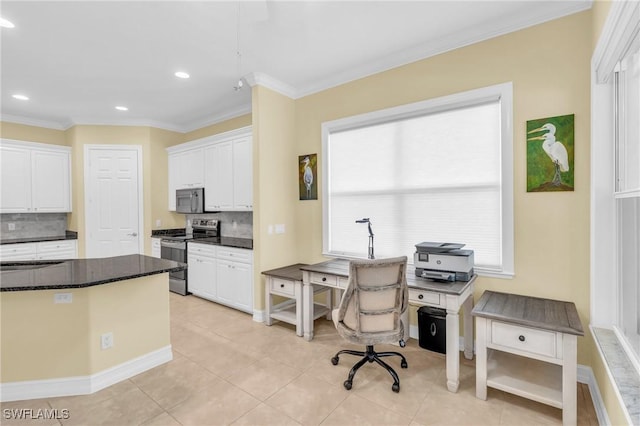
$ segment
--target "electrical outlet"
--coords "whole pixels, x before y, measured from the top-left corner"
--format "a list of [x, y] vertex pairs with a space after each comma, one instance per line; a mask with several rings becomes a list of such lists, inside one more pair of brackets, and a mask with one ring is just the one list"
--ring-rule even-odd
[[156, 219], [155, 224], [156, 227], [160, 227], [162, 224], [161, 219]]
[[54, 303], [57, 304], [67, 304], [72, 303], [73, 299], [72, 293], [55, 293], [54, 296]]
[[275, 227], [275, 233], [277, 234], [281, 234], [285, 233], [285, 225], [283, 224], [276, 224]]
[[113, 347], [113, 334], [112, 332], [108, 332], [101, 335], [101, 349], [104, 350]]
[[15, 223], [8, 223], [8, 230], [11, 231], [15, 231], [16, 228]]

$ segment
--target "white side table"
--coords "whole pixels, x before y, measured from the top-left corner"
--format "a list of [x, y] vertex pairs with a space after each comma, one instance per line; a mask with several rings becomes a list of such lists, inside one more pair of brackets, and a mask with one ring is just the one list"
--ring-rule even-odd
[[485, 291], [472, 312], [476, 319], [476, 397], [486, 401], [488, 386], [562, 409], [563, 425], [575, 425], [577, 421], [577, 336], [585, 335], [574, 303], [489, 291]]

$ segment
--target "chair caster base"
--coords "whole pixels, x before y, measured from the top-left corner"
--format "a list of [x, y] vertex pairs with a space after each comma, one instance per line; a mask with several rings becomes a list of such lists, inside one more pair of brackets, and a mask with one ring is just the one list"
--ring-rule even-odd
[[392, 386], [392, 388], [393, 392], [398, 393], [399, 393], [400, 387], [399, 383], [394, 383]]
[[402, 360], [401, 363], [401, 368], [408, 368], [408, 365], [406, 361], [404, 360]]
[[348, 380], [346, 380], [343, 384], [346, 390], [351, 390], [352, 386], [352, 381]]
[[339, 360], [338, 356], [334, 356], [336, 357], [331, 358], [331, 361], [334, 366], [338, 364]]

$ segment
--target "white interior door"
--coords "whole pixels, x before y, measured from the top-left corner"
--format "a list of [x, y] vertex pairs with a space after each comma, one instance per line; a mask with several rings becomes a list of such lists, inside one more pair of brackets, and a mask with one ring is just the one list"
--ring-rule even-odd
[[140, 146], [114, 146], [88, 145], [85, 149], [85, 211], [86, 233], [86, 257], [109, 257], [130, 254], [143, 253], [141, 234], [142, 224], [142, 187], [141, 166], [142, 154]]

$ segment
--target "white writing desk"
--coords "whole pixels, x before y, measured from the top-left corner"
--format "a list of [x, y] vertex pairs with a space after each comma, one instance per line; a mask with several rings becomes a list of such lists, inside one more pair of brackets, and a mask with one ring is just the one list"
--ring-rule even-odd
[[[471, 313], [473, 306], [473, 295], [475, 276], [468, 282], [459, 281], [448, 283], [444, 283], [416, 277], [413, 266], [407, 269], [407, 281], [409, 289], [409, 303], [418, 306], [430, 306], [446, 309], [446, 365], [447, 387], [450, 392], [457, 392], [459, 385], [459, 339], [460, 335], [459, 322], [459, 311], [463, 308], [464, 332], [464, 354], [467, 359], [473, 359], [473, 325]], [[302, 271], [302, 312], [303, 320], [302, 329], [305, 340], [309, 341], [313, 339], [314, 331], [314, 286], [324, 286], [342, 290], [346, 289], [348, 283], [349, 261], [344, 259], [338, 259], [311, 265], [299, 266]]]

